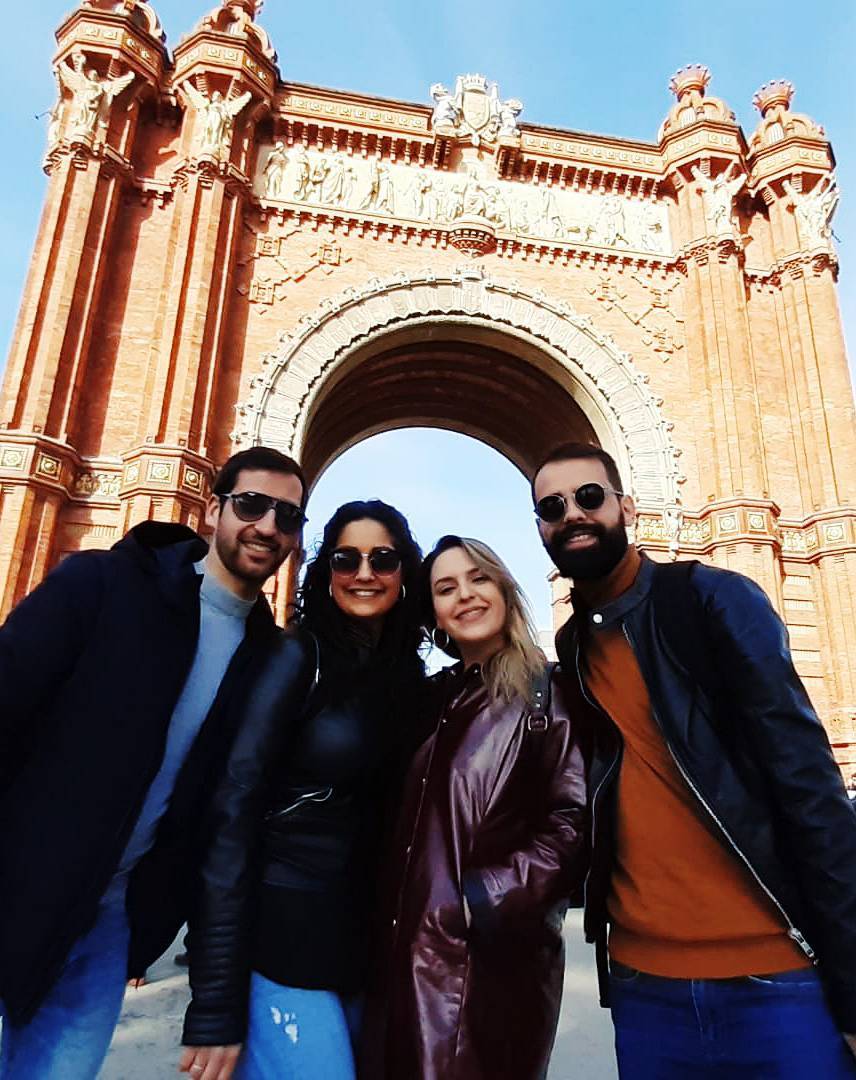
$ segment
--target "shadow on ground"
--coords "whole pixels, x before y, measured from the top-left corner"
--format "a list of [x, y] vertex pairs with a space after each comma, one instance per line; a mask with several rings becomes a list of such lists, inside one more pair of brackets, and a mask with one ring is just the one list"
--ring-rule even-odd
[[[174, 1080], [180, 1051], [181, 1024], [188, 997], [186, 971], [174, 966], [173, 957], [182, 945], [180, 937], [168, 952], [150, 971], [148, 985], [138, 990], [128, 989], [120, 1022], [100, 1080]], [[615, 1080], [617, 1075], [613, 1061], [612, 1031], [608, 1013], [598, 1007], [592, 949], [582, 941], [580, 912], [573, 912], [566, 924], [567, 958], [563, 1005], [555, 1049], [548, 1080]]]

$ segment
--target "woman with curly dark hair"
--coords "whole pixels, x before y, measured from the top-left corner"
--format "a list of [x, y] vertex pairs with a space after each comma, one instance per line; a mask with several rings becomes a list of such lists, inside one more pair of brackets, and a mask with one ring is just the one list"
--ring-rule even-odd
[[352, 1044], [371, 946], [370, 929], [380, 845], [390, 801], [409, 759], [408, 720], [423, 681], [419, 593], [420, 551], [403, 516], [391, 506], [376, 500], [340, 506], [325, 528], [322, 543], [306, 571], [292, 623], [244, 702], [226, 780], [215, 798], [209, 850], [203, 869], [199, 905], [191, 926], [190, 978], [193, 996], [186, 1015], [181, 1068], [193, 1076], [228, 1080], [236, 1064], [241, 1078], [325, 1076], [331, 1080], [352, 1080], [355, 1074]]

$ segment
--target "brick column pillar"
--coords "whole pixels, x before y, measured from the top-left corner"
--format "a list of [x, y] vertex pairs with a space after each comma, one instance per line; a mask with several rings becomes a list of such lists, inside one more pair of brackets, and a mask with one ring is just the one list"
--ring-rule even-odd
[[[259, 120], [269, 113], [277, 80], [275, 54], [263, 31], [252, 21], [254, 6], [234, 2], [203, 18], [193, 33], [176, 47], [173, 85], [183, 112], [179, 154], [172, 177], [172, 219], [157, 307], [152, 314], [152, 337], [135, 447], [128, 449], [126, 461], [143, 463], [126, 473], [121, 497], [128, 502], [124, 518], [130, 524], [143, 513], [170, 520], [191, 520], [190, 505], [201, 509], [205, 490], [191, 494], [181, 483], [188, 470], [207, 477], [213, 471], [211, 426], [219, 380], [230, 378], [240, 368], [241, 358], [225, 355], [223, 347], [229, 313], [228, 302], [246, 201], [253, 195], [249, 176], [255, 164], [255, 129]], [[169, 473], [165, 460], [174, 461], [175, 469], [152, 505], [140, 500], [139, 484], [158, 483]]]
[[[54, 527], [74, 480], [75, 428], [85, 386], [93, 325], [108, 264], [114, 224], [124, 188], [132, 179], [131, 157], [141, 94], [155, 93], [167, 59], [154, 15], [141, 19], [127, 6], [121, 13], [94, 4], [73, 12], [57, 30], [56, 70], [60, 96], [53, 112], [45, 165], [50, 181], [0, 398], [0, 479], [16, 488], [0, 501], [0, 535], [15, 537], [13, 551], [0, 557], [0, 616], [44, 575], [50, 564]], [[56, 463], [56, 471], [47, 476], [39, 467], [45, 463]]]

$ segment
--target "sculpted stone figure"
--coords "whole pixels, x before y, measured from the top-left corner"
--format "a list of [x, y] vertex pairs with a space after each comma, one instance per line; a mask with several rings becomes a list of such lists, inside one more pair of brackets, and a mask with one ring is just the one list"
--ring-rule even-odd
[[460, 120], [460, 113], [457, 101], [457, 89], [454, 95], [441, 83], [431, 85], [430, 93], [435, 103], [432, 115], [431, 123], [433, 129], [450, 128], [456, 128]]
[[425, 170], [418, 170], [415, 180], [411, 190], [414, 204], [414, 213], [417, 218], [426, 218], [432, 222], [437, 216], [437, 197], [433, 189], [433, 181]]
[[48, 112], [47, 143], [49, 152], [59, 141], [61, 133], [63, 112], [61, 96], [54, 105]]
[[831, 235], [831, 222], [841, 196], [835, 180], [829, 176], [825, 176], [809, 193], [799, 193], [786, 178], [783, 182], [783, 188], [789, 199], [789, 205], [793, 206], [796, 219], [800, 242], [806, 248], [828, 245]]
[[565, 224], [555, 194], [551, 188], [547, 187], [540, 190], [540, 218], [538, 222], [538, 230], [554, 240], [562, 237], [565, 231]]
[[523, 103], [516, 99], [510, 99], [499, 103], [499, 119], [498, 136], [515, 137], [519, 135], [519, 129], [517, 125], [517, 117], [523, 109]]
[[744, 175], [740, 173], [737, 164], [733, 163], [730, 168], [713, 179], [704, 175], [694, 164], [691, 171], [698, 184], [698, 190], [702, 191], [706, 221], [713, 234], [718, 236], [734, 232], [732, 212], [734, 198], [746, 182]]
[[360, 208], [394, 213], [394, 190], [388, 165], [376, 157], [371, 161], [370, 180], [370, 188], [362, 203]]
[[509, 207], [500, 190], [496, 185], [485, 186], [486, 206], [486, 215], [488, 219], [503, 229], [511, 229], [511, 219]]
[[464, 202], [467, 183], [465, 180], [458, 178], [451, 183], [448, 188], [443, 203], [443, 218], [448, 222], [453, 222], [462, 215], [464, 208]]
[[310, 166], [309, 159], [304, 146], [300, 143], [295, 149], [292, 156], [292, 162], [296, 171], [294, 198], [301, 201], [305, 200], [308, 194], [308, 188], [310, 177]]
[[347, 205], [352, 195], [356, 175], [353, 165], [341, 151], [333, 155], [329, 164], [324, 199], [334, 205]]
[[278, 140], [269, 157], [264, 171], [265, 189], [265, 195], [270, 198], [281, 198], [285, 176], [285, 172], [288, 161], [283, 142]]
[[[98, 129], [106, 127], [108, 110], [114, 98], [135, 79], [135, 73], [131, 72], [114, 79], [101, 79], [93, 68], [85, 72], [85, 60], [82, 53], [76, 52], [72, 58], [73, 65], [70, 69], [66, 63], [59, 64], [55, 70], [59, 82], [72, 93], [72, 105], [70, 119], [70, 134], [88, 137], [95, 135]], [[55, 126], [56, 122], [53, 111], [51, 115]], [[58, 132], [54, 126], [54, 135]]]
[[330, 169], [330, 165], [326, 158], [319, 156], [311, 166], [309, 174], [309, 184], [311, 197], [317, 202], [322, 201], [322, 193], [324, 185]]
[[599, 242], [609, 247], [622, 246], [629, 247], [628, 232], [625, 220], [624, 205], [620, 197], [613, 195], [609, 195], [604, 199], [600, 212], [598, 223]]
[[486, 192], [480, 181], [476, 167], [471, 165], [467, 172], [467, 180], [464, 193], [463, 212], [468, 215], [481, 216], [487, 216], [487, 201]]
[[229, 151], [234, 120], [250, 101], [252, 96], [249, 91], [232, 100], [226, 100], [220, 92], [216, 90], [209, 99], [188, 81], [183, 88], [194, 107], [203, 117], [202, 129], [199, 135], [199, 148], [201, 153], [210, 154], [217, 158], [225, 157]]

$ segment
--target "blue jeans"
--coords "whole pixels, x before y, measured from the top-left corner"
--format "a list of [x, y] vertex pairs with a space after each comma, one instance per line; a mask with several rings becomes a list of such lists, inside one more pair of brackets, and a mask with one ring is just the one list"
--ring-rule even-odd
[[769, 976], [711, 980], [687, 980], [650, 976], [613, 962], [610, 975], [610, 994], [620, 1080], [825, 1080], [855, 1080], [856, 1064], [829, 1012], [819, 977], [813, 969], [802, 969]]
[[360, 1017], [360, 999], [342, 997], [332, 991], [299, 989], [280, 985], [254, 972], [251, 981], [247, 1038], [236, 1073], [237, 1080], [355, 1080], [356, 1073], [353, 1048]]
[[107, 1053], [121, 1009], [127, 977], [129, 932], [123, 899], [101, 904], [95, 926], [75, 943], [55, 984], [33, 1018], [23, 1026], [11, 1026], [4, 1020], [0, 1042], [0, 1077], [4, 1080], [91, 1080], [97, 1075]]

